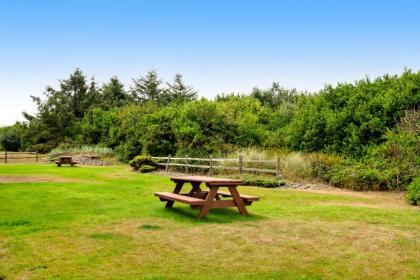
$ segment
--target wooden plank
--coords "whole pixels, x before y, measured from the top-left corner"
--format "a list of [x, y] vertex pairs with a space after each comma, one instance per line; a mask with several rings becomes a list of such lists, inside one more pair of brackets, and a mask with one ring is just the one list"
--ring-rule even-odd
[[234, 201], [232, 200], [217, 200], [212, 202], [211, 208], [223, 208], [236, 207], [236, 205]]
[[242, 174], [243, 170], [243, 159], [241, 154], [239, 157], [239, 166], [238, 164], [239, 169], [239, 173]]
[[166, 159], [169, 157], [150, 157], [153, 159]]
[[205, 200], [193, 197], [186, 196], [178, 194], [176, 194], [168, 192], [156, 192], [155, 195], [156, 196], [160, 198], [162, 199], [160, 200], [171, 202], [178, 202], [185, 203], [191, 205], [203, 205], [205, 202]]
[[277, 162], [274, 160], [243, 160], [243, 162], [250, 163], [271, 163], [273, 164]]
[[213, 166], [212, 155], [210, 155], [209, 168], [209, 176], [213, 176], [213, 167], [212, 169]]
[[237, 187], [230, 186], [228, 188], [234, 200], [239, 211], [241, 215], [248, 215], [248, 213], [244, 204], [236, 188]]
[[190, 192], [189, 191], [189, 196], [193, 196], [196, 192], [201, 192], [200, 184], [202, 183], [199, 182], [191, 182], [192, 188]]
[[[174, 194], [179, 194], [181, 190], [183, 185], [184, 185], [184, 182], [177, 182], [175, 187], [173, 191]], [[165, 206], [165, 208], [172, 208], [172, 207], [174, 203], [174, 201], [168, 201]]]
[[206, 185], [215, 186], [235, 186], [239, 185], [243, 183], [242, 180], [234, 179], [217, 178], [204, 176], [174, 176], [170, 178], [172, 179], [171, 180], [175, 182], [202, 182], [208, 184]]
[[214, 200], [217, 194], [218, 188], [219, 187], [213, 187], [212, 189], [211, 187], [209, 194], [208, 194], [204, 204], [203, 205], [201, 209], [199, 214], [199, 218], [204, 218], [208, 213], [214, 202]]
[[218, 169], [234, 170], [236, 170], [239, 168], [237, 167], [232, 167], [228, 166], [216, 165], [217, 166], [213, 166], [213, 168]]
[[243, 168], [244, 171], [251, 171], [260, 172], [271, 173], [275, 173], [278, 172], [274, 169], [267, 169], [251, 168]]
[[165, 171], [168, 172], [169, 170], [169, 166], [171, 157], [172, 156], [168, 155], [167, 162], [166, 161]]
[[[180, 166], [185, 167], [186, 165], [186, 164], [182, 164], [170, 163], [169, 164], [163, 163], [156, 163], [157, 165], [164, 166], [168, 165], [169, 166]], [[199, 165], [187, 164], [187, 165], [188, 167], [201, 168], [210, 168], [210, 166], [208, 165]]]
[[211, 160], [216, 161], [222, 162], [227, 161], [238, 162], [238, 159], [234, 158], [214, 158]]

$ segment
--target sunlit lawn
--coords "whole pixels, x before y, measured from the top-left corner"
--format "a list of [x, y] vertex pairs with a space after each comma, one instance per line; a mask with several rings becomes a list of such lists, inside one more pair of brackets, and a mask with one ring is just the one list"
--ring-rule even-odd
[[[50, 165], [0, 165], [0, 275], [6, 279], [420, 279], [420, 212], [418, 207], [410, 207], [394, 195], [379, 194], [317, 193], [302, 191], [241, 187], [239, 192], [261, 196], [261, 200], [249, 208], [251, 216], [241, 217], [235, 209], [213, 209], [205, 220], [198, 220], [196, 211], [183, 204], [176, 204], [172, 210], [165, 209], [163, 203], [153, 196], [154, 191], [172, 191], [172, 185], [168, 178], [157, 175], [145, 175], [132, 173], [127, 166], [60, 168]], [[20, 177], [24, 182], [16, 183]]]

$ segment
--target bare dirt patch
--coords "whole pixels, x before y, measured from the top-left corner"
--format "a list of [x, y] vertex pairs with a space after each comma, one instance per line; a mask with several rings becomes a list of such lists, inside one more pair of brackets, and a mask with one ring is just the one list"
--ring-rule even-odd
[[78, 180], [73, 179], [56, 177], [50, 176], [24, 176], [4, 175], [0, 175], [0, 183], [28, 183], [49, 182], [74, 182]]

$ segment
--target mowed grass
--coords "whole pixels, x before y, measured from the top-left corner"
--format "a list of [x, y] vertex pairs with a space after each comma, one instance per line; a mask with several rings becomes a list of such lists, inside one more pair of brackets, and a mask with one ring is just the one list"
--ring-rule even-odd
[[420, 279], [420, 212], [418, 207], [407, 206], [401, 195], [377, 193], [318, 192], [240, 187], [239, 192], [261, 196], [261, 200], [249, 207], [251, 216], [241, 217], [235, 209], [213, 209], [205, 220], [198, 220], [196, 211], [183, 204], [177, 204], [169, 211], [152, 193], [156, 191], [171, 191], [174, 185], [164, 176], [132, 173], [127, 166], [59, 168], [51, 165], [0, 165], [0, 278], [9, 279]]

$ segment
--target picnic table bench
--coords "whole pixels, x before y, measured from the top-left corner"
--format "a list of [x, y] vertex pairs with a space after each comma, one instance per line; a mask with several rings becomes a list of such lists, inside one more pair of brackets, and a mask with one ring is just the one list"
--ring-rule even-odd
[[58, 158], [60, 159], [54, 162], [56, 163], [58, 167], [61, 167], [62, 164], [68, 164], [72, 166], [76, 165], [78, 163], [77, 161], [73, 161], [72, 157], [70, 156], [61, 156]]
[[[170, 178], [176, 185], [172, 193], [170, 192], [156, 192], [155, 196], [159, 197], [161, 201], [166, 202], [166, 208], [172, 208], [174, 202], [178, 202], [188, 204], [193, 208], [199, 208], [199, 217], [201, 218], [205, 217], [211, 208], [218, 208], [237, 207], [241, 215], [248, 215], [248, 212], [245, 206], [250, 206], [254, 201], [258, 201], [260, 197], [248, 195], [240, 195], [237, 188], [242, 182], [241, 180], [207, 177], [203, 176], [176, 176]], [[180, 193], [182, 188], [187, 183], [191, 184], [192, 188], [188, 193]], [[219, 187], [227, 187], [230, 192], [219, 191]], [[209, 190], [203, 190], [199, 187], [203, 182]]]

